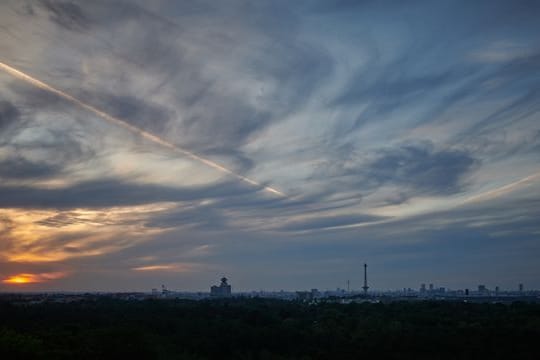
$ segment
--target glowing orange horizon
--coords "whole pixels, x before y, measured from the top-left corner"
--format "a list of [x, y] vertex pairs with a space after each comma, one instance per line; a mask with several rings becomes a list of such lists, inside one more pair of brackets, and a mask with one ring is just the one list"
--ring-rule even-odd
[[23, 284], [32, 283], [36, 282], [32, 274], [18, 274], [20, 275], [15, 275], [7, 278], [2, 281], [3, 283], [12, 284]]
[[39, 274], [25, 273], [18, 274], [10, 276], [1, 281], [6, 284], [16, 285], [20, 285], [36, 283], [40, 283], [61, 278], [66, 276], [66, 273], [58, 272], [51, 273], [43, 273]]

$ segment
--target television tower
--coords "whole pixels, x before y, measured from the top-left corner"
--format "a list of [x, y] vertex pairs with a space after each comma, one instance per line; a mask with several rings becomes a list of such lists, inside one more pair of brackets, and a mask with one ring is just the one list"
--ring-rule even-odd
[[367, 295], [367, 290], [368, 292], [369, 287], [367, 283], [367, 264], [364, 264], [364, 286], [362, 288], [364, 291], [364, 295]]

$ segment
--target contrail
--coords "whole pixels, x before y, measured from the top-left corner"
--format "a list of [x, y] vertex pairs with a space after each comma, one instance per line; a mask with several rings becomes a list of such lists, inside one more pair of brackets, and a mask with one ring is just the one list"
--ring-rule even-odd
[[523, 186], [528, 186], [537, 179], [540, 179], [540, 172], [538, 172], [506, 185], [485, 192], [477, 195], [472, 196], [464, 200], [463, 203], [464, 204], [489, 200], [496, 198], [511, 192]]
[[208, 166], [224, 173], [231, 175], [244, 182], [256, 187], [260, 187], [267, 192], [283, 197], [288, 197], [282, 192], [269, 186], [263, 186], [258, 182], [242, 175], [238, 174], [231, 170], [215, 162], [180, 147], [144, 130], [132, 125], [126, 121], [108, 114], [105, 112], [45, 83], [6, 64], [0, 62], [0, 69], [20, 80], [22, 80], [36, 87], [54, 94], [91, 112], [103, 119], [118, 126], [122, 127], [140, 136], [164, 147], [174, 151]]

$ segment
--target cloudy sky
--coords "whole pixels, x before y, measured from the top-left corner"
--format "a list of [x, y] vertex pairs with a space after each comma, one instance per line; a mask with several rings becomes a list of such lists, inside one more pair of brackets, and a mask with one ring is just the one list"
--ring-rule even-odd
[[528, 288], [540, 288], [540, 5], [535, 1], [250, 1], [244, 0], [158, 1], [40, 1], [2, 0], [0, 10], [0, 290], [149, 290], [162, 284], [177, 290], [206, 290], [225, 274], [235, 290], [330, 289], [362, 286], [362, 263], [369, 263], [370, 286], [377, 289], [418, 288], [424, 282], [456, 289], [484, 285], [515, 290], [521, 281]]

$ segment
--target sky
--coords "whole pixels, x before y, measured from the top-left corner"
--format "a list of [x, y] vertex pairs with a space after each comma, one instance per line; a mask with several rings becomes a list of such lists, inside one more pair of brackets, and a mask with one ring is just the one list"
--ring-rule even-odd
[[206, 291], [224, 275], [235, 290], [345, 289], [362, 287], [364, 262], [368, 264], [369, 285], [373, 289], [418, 288], [423, 283], [454, 289], [499, 286], [503, 289], [540, 288], [540, 4], [535, 1], [353, 1], [345, 0], [297, 1], [199, 0], [111, 1], [1, 0], [0, 5], [0, 291], [149, 291], [164, 284], [175, 291]]

